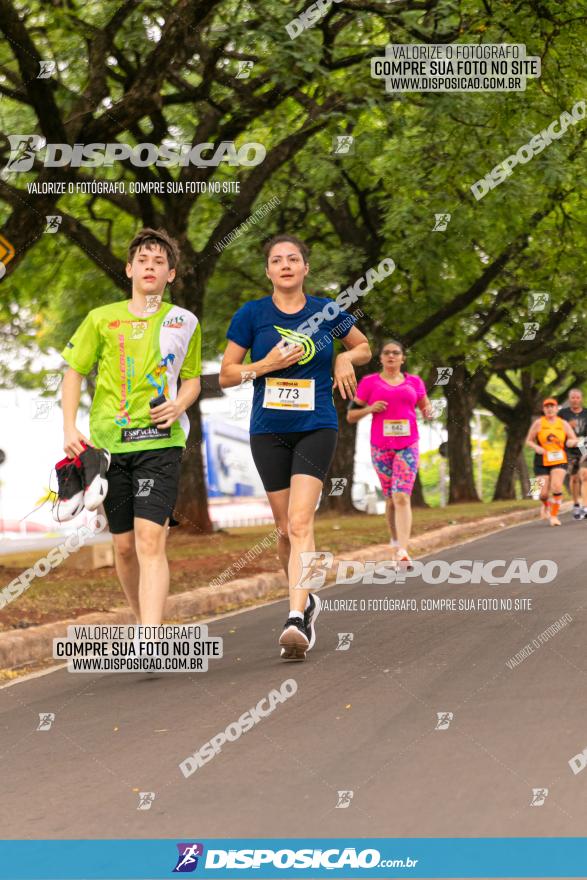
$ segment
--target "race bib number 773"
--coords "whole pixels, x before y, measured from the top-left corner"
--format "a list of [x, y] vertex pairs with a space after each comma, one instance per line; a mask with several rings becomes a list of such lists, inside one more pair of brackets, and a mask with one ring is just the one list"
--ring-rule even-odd
[[313, 411], [315, 407], [315, 379], [294, 379], [266, 378], [263, 404], [263, 408], [309, 411]]

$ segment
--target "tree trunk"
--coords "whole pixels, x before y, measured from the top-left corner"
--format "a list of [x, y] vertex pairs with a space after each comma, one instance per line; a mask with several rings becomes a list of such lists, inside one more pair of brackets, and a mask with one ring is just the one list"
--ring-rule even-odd
[[[347, 423], [346, 416], [348, 401], [342, 400], [338, 392], [335, 392], [335, 403], [339, 424], [338, 440], [334, 458], [326, 479], [318, 513], [321, 514], [325, 513], [354, 514], [359, 513], [352, 504], [351, 492], [354, 478], [354, 469], [356, 426]], [[328, 494], [335, 488], [332, 482], [333, 478], [343, 478], [347, 481], [341, 494], [333, 495]]]
[[528, 497], [530, 489], [530, 480], [523, 450], [525, 438], [534, 414], [539, 410], [540, 399], [544, 394], [544, 388], [541, 381], [534, 376], [531, 370], [520, 370], [519, 386], [507, 377], [507, 373], [499, 374], [501, 379], [508, 385], [518, 398], [514, 406], [505, 404], [485, 389], [480, 391], [480, 401], [486, 407], [501, 421], [505, 428], [507, 436], [503, 459], [494, 492], [493, 500], [516, 499], [515, 484], [516, 476], [520, 481], [522, 498]]
[[425, 499], [419, 473], [418, 471], [416, 478], [411, 499], [411, 504], [413, 508], [428, 508], [429, 506]]
[[525, 439], [529, 425], [525, 411], [520, 417], [506, 425], [507, 438], [502, 461], [493, 496], [493, 501], [516, 499], [516, 474], [519, 468]]
[[190, 432], [182, 464], [179, 491], [176, 507], [176, 516], [183, 528], [198, 534], [208, 534], [212, 532], [212, 525], [208, 511], [207, 494], [202, 455], [202, 434], [201, 417], [198, 400], [188, 411], [190, 422]]
[[516, 467], [516, 472], [519, 478], [522, 499], [527, 499], [530, 494], [530, 479], [527, 465], [525, 457], [522, 451], [519, 457]]
[[471, 377], [462, 365], [456, 364], [449, 382], [444, 389], [447, 401], [447, 425], [448, 439], [447, 444], [450, 480], [449, 503], [472, 502], [480, 502], [475, 485], [471, 445], [471, 432], [470, 421], [477, 398]]

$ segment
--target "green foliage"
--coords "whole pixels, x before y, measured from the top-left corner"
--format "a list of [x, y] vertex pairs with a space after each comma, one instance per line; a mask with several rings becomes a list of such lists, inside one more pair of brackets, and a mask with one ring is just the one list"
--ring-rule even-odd
[[[494, 420], [493, 427], [495, 434], [495, 439], [484, 439], [481, 444], [482, 454], [482, 501], [487, 502], [492, 501], [495, 484], [500, 470], [505, 442], [505, 433], [502, 425]], [[423, 454], [420, 459], [420, 477], [426, 502], [433, 507], [439, 506], [441, 497], [440, 488], [440, 454], [436, 451], [430, 451]], [[477, 473], [477, 446], [475, 442], [474, 455], [474, 461], [475, 473]], [[516, 489], [517, 498], [521, 500], [521, 494], [518, 482]]]
[[[140, 96], [128, 127], [114, 135], [119, 142], [211, 140], [257, 141], [267, 146], [268, 160], [257, 169], [203, 168], [191, 175], [198, 180], [239, 180], [242, 190], [265, 173], [245, 207], [240, 195], [131, 196], [121, 199], [67, 194], [54, 207], [72, 220], [67, 231], [20, 241], [18, 267], [1, 282], [0, 327], [9, 352], [24, 351], [25, 369], [4, 368], [3, 381], [35, 382], [32, 359], [37, 351], [59, 350], [89, 308], [126, 296], [129, 287], [119, 272], [130, 237], [142, 223], [162, 224], [181, 240], [185, 255], [175, 288], [188, 279], [182, 302], [197, 311], [203, 325], [205, 357], [221, 353], [227, 324], [237, 306], [268, 291], [260, 243], [274, 232], [289, 230], [302, 236], [313, 248], [307, 292], [333, 296], [386, 256], [392, 256], [398, 269], [357, 304], [369, 315], [364, 325], [372, 337], [395, 335], [412, 339], [410, 370], [425, 374], [436, 365], [464, 361], [469, 371], [517, 370], [523, 362], [546, 381], [550, 372], [587, 374], [583, 264], [587, 226], [587, 213], [579, 182], [585, 178], [585, 120], [576, 125], [478, 202], [469, 187], [585, 96], [587, 28], [582, 0], [505, 3], [441, 0], [411, 10], [381, 2], [333, 6], [318, 24], [291, 41], [284, 27], [296, 13], [292, 4], [216, 0], [204, 19], [192, 21], [187, 4], [142, 0], [120, 20], [102, 62], [103, 88], [98, 101], [79, 102], [97, 72], [88, 48], [121, 8], [120, 2], [20, 0], [14, 4], [41, 56], [59, 61], [50, 89], [63, 125], [83, 141], [84, 126], [100, 120], [114, 123], [142, 72], [156, 70], [168, 28], [177, 28], [177, 41], [166, 68]], [[386, 43], [451, 42], [521, 43], [542, 59], [542, 77], [528, 82], [525, 93], [386, 94], [383, 82], [370, 76], [370, 58], [383, 53]], [[186, 170], [126, 165], [70, 172], [76, 178], [169, 181], [186, 178]], [[0, 102], [0, 126], [4, 132], [39, 132], [42, 125], [31, 103], [5, 93]], [[5, 176], [10, 190], [0, 188], [0, 225], [8, 224], [24, 198], [37, 205], [24, 189], [40, 172]], [[232, 229], [276, 195], [279, 206], [218, 255], [213, 243]], [[0, 47], [0, 88], [26, 91], [13, 46], [5, 40]], [[532, 346], [521, 341], [524, 323], [538, 319], [542, 327], [570, 302], [570, 312]], [[551, 297], [548, 312], [533, 318], [527, 307], [531, 290], [547, 290]], [[343, 134], [355, 137], [354, 154], [334, 154], [333, 139]], [[433, 232], [435, 213], [452, 214], [446, 232]], [[240, 60], [255, 62], [248, 79], [235, 78]], [[104, 246], [114, 262], [108, 273], [95, 243]], [[500, 379], [490, 380], [505, 400], [513, 397]], [[485, 271], [503, 257], [492, 278], [480, 283]], [[472, 290], [477, 292], [459, 306], [457, 298]], [[268, 171], [273, 150], [283, 151]], [[433, 316], [431, 326], [421, 331], [419, 325]]]

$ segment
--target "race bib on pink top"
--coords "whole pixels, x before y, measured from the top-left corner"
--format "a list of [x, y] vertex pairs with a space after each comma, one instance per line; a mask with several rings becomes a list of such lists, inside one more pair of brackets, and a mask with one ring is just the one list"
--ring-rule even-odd
[[416, 403], [426, 395], [426, 389], [422, 380], [417, 376], [405, 373], [402, 384], [392, 386], [377, 374], [366, 375], [359, 383], [355, 395], [356, 399], [369, 405], [379, 401], [385, 401], [388, 407], [382, 412], [373, 414], [371, 429], [371, 445], [383, 449], [401, 449], [413, 444], [419, 439], [416, 416]]

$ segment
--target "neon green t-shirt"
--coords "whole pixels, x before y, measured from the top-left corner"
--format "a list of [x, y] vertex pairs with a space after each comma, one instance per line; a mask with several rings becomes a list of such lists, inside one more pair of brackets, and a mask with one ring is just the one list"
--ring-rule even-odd
[[189, 379], [201, 375], [201, 327], [195, 315], [185, 309], [164, 302], [156, 313], [144, 318], [135, 317], [129, 310], [129, 300], [93, 309], [76, 331], [62, 352], [64, 360], [80, 374], [85, 375], [98, 363], [98, 376], [90, 414], [90, 438], [93, 444], [115, 453], [124, 453], [175, 446], [185, 446], [189, 430], [189, 421], [185, 412], [169, 429], [158, 429], [151, 420], [149, 401], [163, 393], [170, 400], [176, 399], [178, 378]]

